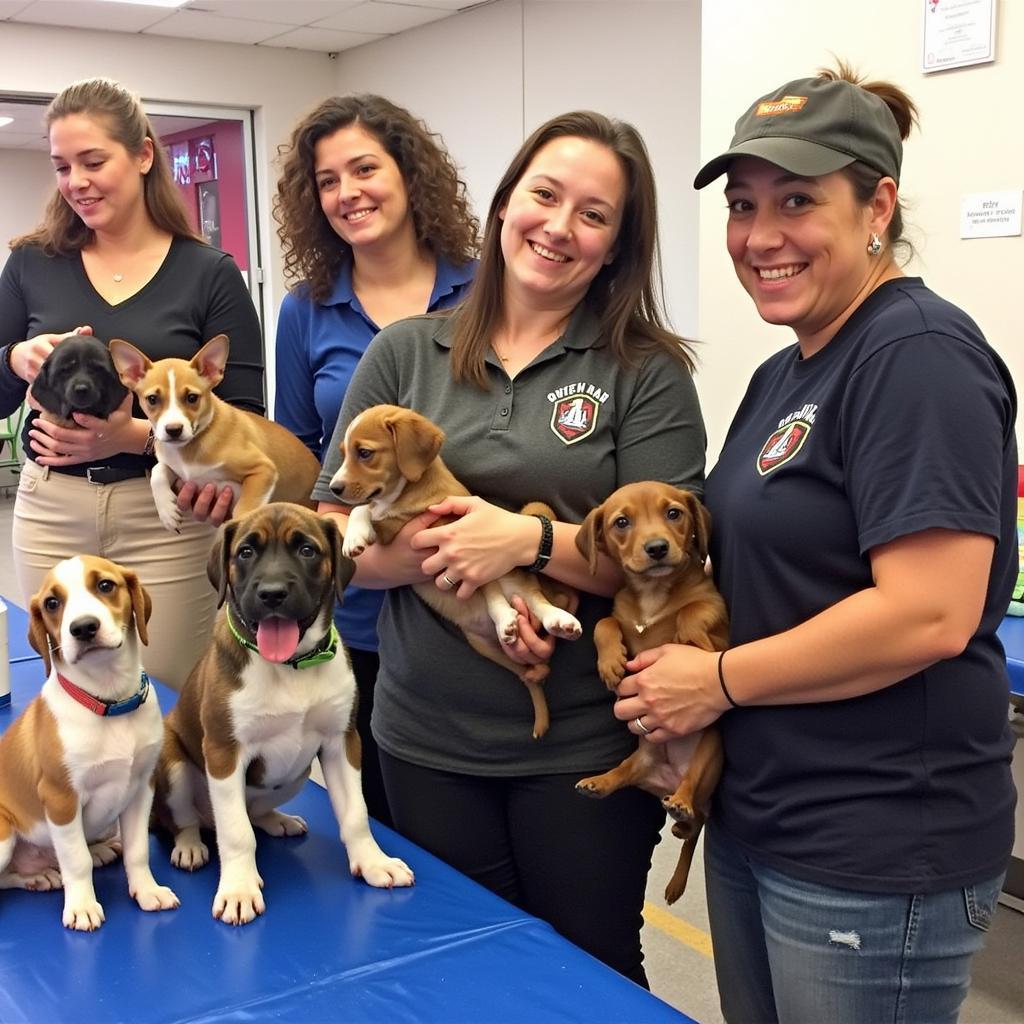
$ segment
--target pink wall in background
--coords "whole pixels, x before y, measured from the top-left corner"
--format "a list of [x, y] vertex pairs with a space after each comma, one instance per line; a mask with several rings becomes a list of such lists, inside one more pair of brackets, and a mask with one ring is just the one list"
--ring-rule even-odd
[[[195, 128], [162, 136], [161, 140], [165, 148], [170, 152], [184, 144], [206, 138], [212, 138], [215, 162], [219, 212], [220, 232], [219, 247], [232, 255], [241, 270], [249, 270], [243, 141], [241, 122], [229, 120], [220, 120], [207, 123]], [[199, 211], [199, 192], [204, 184], [191, 179], [188, 184], [178, 183], [177, 187], [184, 200], [194, 227], [201, 234]], [[193, 173], [192, 177], [205, 177]]]

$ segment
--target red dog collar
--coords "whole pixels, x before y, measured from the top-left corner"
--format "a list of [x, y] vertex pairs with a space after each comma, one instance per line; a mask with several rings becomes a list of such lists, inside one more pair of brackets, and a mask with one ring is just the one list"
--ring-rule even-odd
[[139, 690], [132, 696], [124, 700], [113, 702], [104, 701], [90, 694], [60, 674], [56, 674], [57, 680], [65, 691], [77, 702], [99, 716], [109, 717], [128, 713], [136, 709], [144, 703], [148, 695], [150, 684], [149, 676], [143, 670]]

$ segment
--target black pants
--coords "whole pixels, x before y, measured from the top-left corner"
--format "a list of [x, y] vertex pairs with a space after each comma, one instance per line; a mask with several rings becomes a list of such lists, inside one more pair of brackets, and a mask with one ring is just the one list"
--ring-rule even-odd
[[396, 826], [407, 837], [521, 909], [549, 922], [563, 936], [637, 983], [647, 987], [640, 936], [646, 879], [665, 816], [657, 799], [631, 787], [599, 801], [580, 796], [573, 787], [584, 774], [488, 778], [444, 772], [416, 766], [380, 750], [381, 765]]
[[357, 731], [361, 739], [362, 755], [362, 787], [369, 815], [381, 823], [390, 827], [394, 826], [382, 777], [377, 745], [371, 733], [370, 723], [374, 699], [374, 689], [379, 668], [379, 659], [376, 652], [348, 649], [358, 690]]

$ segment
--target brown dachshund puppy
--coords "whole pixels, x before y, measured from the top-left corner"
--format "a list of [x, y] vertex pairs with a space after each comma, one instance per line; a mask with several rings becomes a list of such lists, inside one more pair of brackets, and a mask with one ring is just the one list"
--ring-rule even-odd
[[[728, 645], [728, 615], [723, 599], [704, 570], [711, 516], [692, 493], [658, 482], [642, 482], [623, 486], [588, 514], [577, 535], [577, 546], [596, 573], [598, 553], [603, 551], [623, 568], [626, 583], [615, 596], [612, 615], [597, 623], [594, 633], [600, 677], [611, 690], [622, 681], [627, 660], [644, 651], [667, 643], [692, 644], [708, 651], [723, 651]], [[663, 806], [674, 820], [673, 833], [684, 841], [677, 866], [665, 894], [669, 905], [683, 893], [697, 840], [707, 816], [711, 795], [721, 773], [722, 749], [718, 731], [712, 727], [663, 744], [640, 742], [638, 750], [609, 772], [581, 780], [575, 788], [586, 796], [603, 797], [627, 785], [635, 785], [661, 798]]]

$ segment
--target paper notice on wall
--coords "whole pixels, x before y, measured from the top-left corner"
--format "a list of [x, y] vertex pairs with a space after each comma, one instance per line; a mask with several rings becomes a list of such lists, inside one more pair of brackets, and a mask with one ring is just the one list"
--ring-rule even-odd
[[977, 238], [1007, 236], [1020, 236], [1022, 232], [1022, 199], [1024, 191], [1019, 190], [966, 194], [961, 197], [960, 238]]
[[922, 35], [922, 72], [927, 73], [993, 61], [995, 57], [996, 0], [924, 0]]

